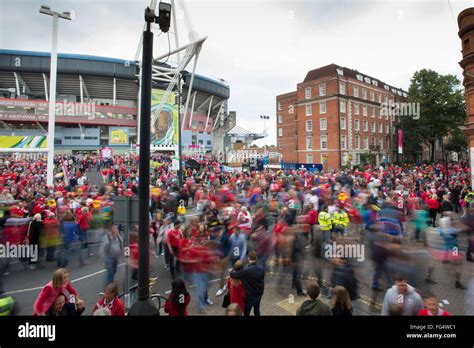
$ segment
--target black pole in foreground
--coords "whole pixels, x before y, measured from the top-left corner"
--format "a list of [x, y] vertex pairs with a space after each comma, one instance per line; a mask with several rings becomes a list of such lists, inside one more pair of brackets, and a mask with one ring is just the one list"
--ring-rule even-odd
[[149, 198], [150, 194], [149, 190], [150, 180], [150, 137], [151, 115], [152, 66], [153, 34], [150, 29], [149, 15], [150, 11], [148, 7], [145, 12], [145, 18], [147, 22], [147, 29], [143, 33], [143, 44], [141, 74], [142, 83], [141, 92], [141, 106], [140, 119], [141, 125], [140, 129], [139, 176], [139, 235], [138, 290], [138, 299], [132, 306], [128, 315], [159, 315], [159, 309], [155, 307], [149, 298]]

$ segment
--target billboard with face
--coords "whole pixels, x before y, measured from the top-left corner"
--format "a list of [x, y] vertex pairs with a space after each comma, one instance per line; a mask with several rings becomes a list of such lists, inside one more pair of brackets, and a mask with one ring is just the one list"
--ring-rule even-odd
[[177, 96], [175, 92], [166, 93], [166, 91], [154, 89], [152, 92], [151, 111], [151, 146], [174, 146], [178, 144], [178, 106], [176, 102]]

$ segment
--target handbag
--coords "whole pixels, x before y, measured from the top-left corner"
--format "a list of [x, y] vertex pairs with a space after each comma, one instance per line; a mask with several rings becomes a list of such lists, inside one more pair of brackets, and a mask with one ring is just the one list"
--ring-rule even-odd
[[222, 307], [225, 308], [227, 308], [230, 304], [230, 291], [228, 290], [223, 299]]

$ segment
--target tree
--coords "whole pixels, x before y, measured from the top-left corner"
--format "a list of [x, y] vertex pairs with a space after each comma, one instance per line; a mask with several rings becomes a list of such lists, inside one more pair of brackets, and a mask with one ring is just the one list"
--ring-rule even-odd
[[450, 139], [445, 148], [447, 150], [446, 151], [459, 153], [464, 152], [467, 150], [467, 139], [463, 131], [458, 128], [456, 128], [450, 135]]
[[360, 156], [360, 163], [362, 163], [364, 165], [375, 165], [376, 163], [376, 158], [375, 154], [369, 153], [361, 153]]
[[449, 134], [463, 124], [466, 116], [463, 90], [457, 77], [453, 75], [441, 75], [432, 70], [422, 69], [413, 75], [408, 93], [408, 103], [420, 103], [420, 116], [418, 120], [411, 117], [401, 116], [400, 120], [404, 135], [403, 135], [405, 147], [404, 152], [414, 155], [419, 149], [422, 142], [431, 147], [431, 161], [434, 161], [435, 141]]

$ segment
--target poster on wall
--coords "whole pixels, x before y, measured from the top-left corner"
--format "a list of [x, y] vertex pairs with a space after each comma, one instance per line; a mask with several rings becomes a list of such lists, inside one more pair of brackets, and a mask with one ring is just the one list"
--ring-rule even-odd
[[119, 145], [128, 146], [129, 144], [129, 130], [128, 128], [120, 127], [109, 127], [109, 145], [116, 145], [121, 146]]
[[176, 146], [178, 143], [178, 105], [176, 104], [177, 96], [175, 92], [171, 92], [167, 93], [163, 90], [154, 89], [152, 92], [151, 111], [151, 146]]

